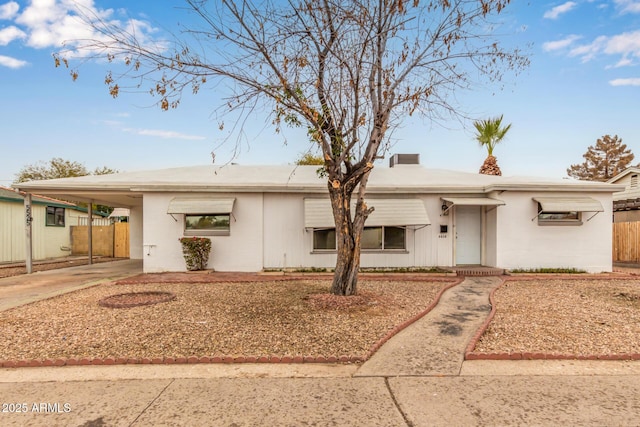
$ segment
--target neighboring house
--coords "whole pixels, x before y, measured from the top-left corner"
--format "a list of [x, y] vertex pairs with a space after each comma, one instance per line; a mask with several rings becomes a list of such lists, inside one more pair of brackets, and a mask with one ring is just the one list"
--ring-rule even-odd
[[[623, 190], [621, 186], [595, 182], [493, 176], [451, 171], [426, 169], [416, 164], [402, 164], [411, 157], [393, 156], [390, 167], [377, 166], [370, 175], [366, 203], [376, 209], [366, 222], [361, 263], [362, 267], [415, 267], [481, 265], [512, 269], [516, 268], [571, 267], [592, 272], [612, 271], [612, 192]], [[335, 234], [326, 181], [317, 174], [318, 166], [270, 166], [211, 165], [51, 180], [16, 184], [21, 190], [126, 208], [130, 209], [130, 257], [144, 260], [144, 272], [185, 271], [179, 238], [186, 236], [206, 236], [212, 239], [212, 252], [208, 266], [219, 271], [259, 271], [265, 269], [333, 267], [336, 259]]]
[[613, 184], [624, 185], [624, 190], [613, 194], [614, 206], [614, 222], [633, 222], [640, 221], [640, 167], [629, 167], [609, 180], [608, 182]]
[[[32, 195], [32, 239], [33, 259], [35, 260], [67, 256], [71, 254], [71, 227], [86, 221], [88, 214], [87, 209], [73, 203], [40, 195]], [[0, 186], [0, 262], [15, 262], [24, 261], [26, 257], [26, 215], [24, 205], [24, 194], [13, 189]], [[94, 219], [102, 217], [95, 213]]]
[[[33, 195], [32, 200], [32, 233], [33, 259], [42, 259], [69, 255], [71, 250], [70, 233], [73, 212], [78, 212], [75, 204], [42, 196]], [[24, 261], [26, 256], [25, 241], [25, 235], [26, 217], [24, 205], [24, 195], [10, 188], [0, 187], [0, 262], [11, 262]]]

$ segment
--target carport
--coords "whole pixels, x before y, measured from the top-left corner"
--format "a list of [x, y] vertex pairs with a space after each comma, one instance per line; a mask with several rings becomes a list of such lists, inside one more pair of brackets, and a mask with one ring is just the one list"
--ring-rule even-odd
[[[92, 204], [99, 204], [116, 208], [124, 208], [130, 211], [130, 225], [131, 229], [130, 252], [131, 259], [142, 259], [142, 192], [134, 191], [126, 182], [107, 184], [99, 181], [101, 176], [85, 176], [80, 182], [75, 178], [66, 178], [38, 181], [32, 181], [15, 184], [13, 187], [26, 193], [24, 199], [25, 223], [25, 243], [26, 251], [25, 258], [27, 273], [32, 273], [33, 269], [32, 226], [32, 195], [36, 194], [73, 202], [82, 202], [88, 204], [88, 217], [92, 219]], [[92, 221], [88, 221], [88, 250], [89, 264], [93, 264], [93, 255], [92, 242], [93, 232]]]

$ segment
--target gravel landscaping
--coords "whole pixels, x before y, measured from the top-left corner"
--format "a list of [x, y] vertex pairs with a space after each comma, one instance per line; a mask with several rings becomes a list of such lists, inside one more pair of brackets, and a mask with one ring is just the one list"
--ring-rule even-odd
[[[415, 281], [361, 280], [357, 297], [338, 298], [328, 295], [330, 280], [279, 280], [255, 282], [105, 284], [12, 309], [0, 313], [0, 360], [108, 358], [154, 358], [158, 357], [306, 355], [317, 356], [366, 356], [374, 345], [396, 327], [427, 309], [444, 287], [456, 282], [456, 277], [430, 281]], [[169, 292], [176, 295], [175, 300], [127, 308], [101, 307], [98, 302], [107, 297], [129, 292]]]
[[630, 279], [537, 279], [533, 280], [509, 280], [495, 292], [495, 316], [475, 347], [473, 353], [550, 353], [579, 356], [640, 354], [640, 281]]

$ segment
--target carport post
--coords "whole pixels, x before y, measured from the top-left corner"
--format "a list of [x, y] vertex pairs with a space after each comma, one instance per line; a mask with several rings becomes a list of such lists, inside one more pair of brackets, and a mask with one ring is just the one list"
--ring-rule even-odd
[[27, 274], [32, 273], [33, 260], [32, 253], [32, 204], [32, 197], [31, 193], [25, 193], [24, 201], [25, 213], [25, 244], [26, 256], [25, 260], [26, 266], [26, 270]]
[[92, 261], [92, 206], [93, 200], [89, 200], [88, 207], [88, 263], [90, 266], [93, 262]]

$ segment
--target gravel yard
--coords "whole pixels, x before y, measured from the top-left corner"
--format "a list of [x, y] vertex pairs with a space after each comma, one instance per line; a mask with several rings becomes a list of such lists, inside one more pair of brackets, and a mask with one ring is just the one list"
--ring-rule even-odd
[[636, 280], [551, 279], [521, 280], [507, 281], [495, 294], [496, 315], [475, 347], [474, 352], [495, 353], [553, 353], [580, 356], [640, 353], [640, 281]]
[[[228, 356], [298, 355], [325, 356], [365, 356], [375, 344], [398, 325], [425, 310], [434, 300], [441, 289], [458, 279], [444, 279], [429, 282], [409, 281], [360, 280], [358, 297], [338, 298], [339, 304], [328, 294], [330, 280], [303, 280], [256, 282], [105, 284], [16, 308], [0, 313], [0, 360], [16, 360], [68, 358]], [[107, 308], [97, 304], [105, 297], [130, 292], [149, 292], [170, 292], [176, 295], [175, 300], [152, 305], [129, 308]]]

